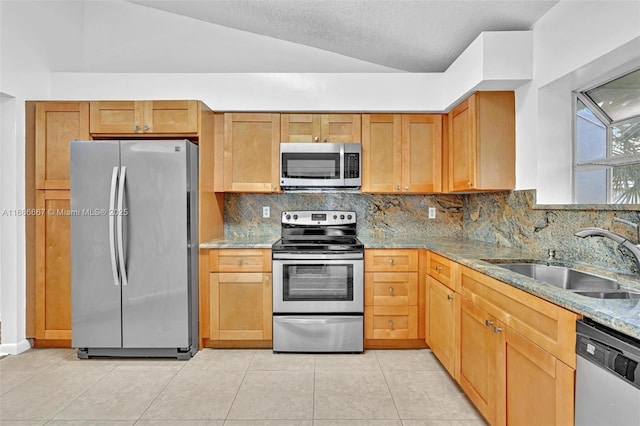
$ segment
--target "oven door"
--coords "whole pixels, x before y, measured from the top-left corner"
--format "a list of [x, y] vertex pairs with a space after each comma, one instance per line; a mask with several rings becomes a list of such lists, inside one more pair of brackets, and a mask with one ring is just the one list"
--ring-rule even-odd
[[343, 144], [332, 143], [322, 144], [300, 143], [281, 143], [280, 185], [284, 187], [337, 187], [344, 186], [343, 165]]
[[304, 259], [273, 259], [273, 308], [274, 314], [283, 313], [363, 313], [364, 305], [364, 290], [363, 259], [312, 259], [308, 257]]

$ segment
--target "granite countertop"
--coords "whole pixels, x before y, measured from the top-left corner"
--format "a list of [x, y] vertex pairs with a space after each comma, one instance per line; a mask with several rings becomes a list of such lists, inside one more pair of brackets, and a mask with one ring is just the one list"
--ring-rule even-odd
[[[392, 242], [387, 239], [360, 237], [366, 248], [425, 248], [466, 266], [555, 304], [582, 315], [637, 339], [640, 339], [640, 299], [597, 299], [575, 294], [569, 291], [524, 276], [493, 264], [498, 262], [511, 263], [519, 261], [532, 261], [543, 264], [547, 261], [538, 254], [510, 248], [504, 248], [473, 240], [436, 239], [413, 241], [409, 238], [394, 238]], [[640, 277], [622, 274], [574, 262], [564, 262], [560, 260], [553, 260], [550, 264], [570, 267], [620, 281], [621, 286], [640, 290]]]
[[[414, 239], [407, 237], [380, 238], [358, 235], [366, 248], [425, 248], [450, 259], [543, 299], [589, 318], [635, 338], [640, 340], [640, 299], [597, 299], [576, 294], [513, 272], [495, 265], [498, 261], [511, 262], [524, 261], [547, 262], [538, 254], [511, 248], [500, 247], [475, 240], [431, 239]], [[200, 244], [200, 249], [231, 248], [269, 248], [279, 237], [257, 235], [216, 239]], [[617, 280], [624, 286], [640, 290], [640, 279], [636, 276], [625, 275], [575, 262], [565, 262], [556, 259], [553, 264], [570, 267]]]

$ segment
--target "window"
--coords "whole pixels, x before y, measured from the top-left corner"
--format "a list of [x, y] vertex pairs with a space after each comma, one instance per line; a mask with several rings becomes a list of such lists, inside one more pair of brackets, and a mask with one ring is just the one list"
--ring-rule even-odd
[[581, 204], [640, 204], [640, 70], [636, 70], [591, 89], [576, 93], [574, 168], [574, 202]]

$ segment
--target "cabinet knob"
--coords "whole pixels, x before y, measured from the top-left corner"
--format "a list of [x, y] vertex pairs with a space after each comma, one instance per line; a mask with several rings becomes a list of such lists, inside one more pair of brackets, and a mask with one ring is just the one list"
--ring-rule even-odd
[[502, 332], [502, 328], [498, 327], [496, 327], [494, 326], [493, 330], [495, 334]]
[[265, 281], [270, 281], [270, 276], [266, 276], [265, 279]]
[[144, 131], [149, 131], [150, 129], [151, 128], [147, 125], [144, 125]]
[[494, 324], [493, 321], [487, 320], [485, 320], [485, 325], [488, 327]]
[[395, 188], [398, 190], [402, 189], [401, 188], [399, 185]]
[[140, 126], [139, 125], [135, 125], [135, 129], [136, 133], [138, 131], [140, 131]]
[[436, 271], [438, 272], [442, 271], [443, 267], [442, 269], [442, 266], [436, 265], [435, 268]]
[[394, 290], [393, 287], [389, 287], [389, 292], [392, 293], [393, 293]]
[[409, 186], [404, 186], [405, 191], [406, 190], [409, 190]]
[[243, 259], [241, 258], [240, 257], [237, 261], [237, 264], [240, 265], [243, 263]]
[[469, 187], [472, 187], [473, 185], [471, 181], [469, 181], [468, 184]]
[[393, 258], [389, 258], [389, 264], [394, 264], [394, 259]]
[[320, 139], [317, 135], [315, 138], [314, 136], [314, 142], [317, 143], [318, 143]]
[[389, 326], [389, 327], [393, 328], [394, 324], [393, 321], [390, 320], [388, 324]]
[[324, 143], [327, 143], [328, 141], [327, 137], [324, 137], [323, 140]]
[[273, 189], [274, 191], [277, 190], [277, 185], [273, 185]]
[[447, 296], [448, 300], [453, 300], [454, 298], [455, 297], [451, 294], [448, 294]]

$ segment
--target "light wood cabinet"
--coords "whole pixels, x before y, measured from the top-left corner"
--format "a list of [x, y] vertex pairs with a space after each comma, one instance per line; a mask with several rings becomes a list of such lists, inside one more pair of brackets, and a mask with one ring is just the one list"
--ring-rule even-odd
[[213, 347], [234, 347], [245, 346], [270, 347], [272, 337], [272, 290], [271, 257], [269, 249], [220, 249], [209, 251], [207, 258], [209, 270], [208, 287], [203, 296], [207, 298], [208, 310], [201, 313], [201, 325], [203, 315], [206, 315], [206, 324], [201, 329], [203, 345]]
[[90, 140], [89, 129], [89, 102], [36, 102], [35, 109], [35, 189], [42, 190], [47, 189], [66, 190], [70, 189], [70, 140]]
[[363, 123], [362, 152], [363, 158], [362, 191], [374, 193], [433, 193], [442, 191], [442, 130], [443, 116], [439, 114], [363, 114]]
[[457, 375], [460, 385], [479, 410], [491, 424], [573, 424], [575, 360], [575, 323], [578, 315], [547, 302], [465, 267], [461, 267], [460, 280], [461, 301], [460, 305], [459, 346]]
[[427, 298], [428, 302], [427, 311], [427, 342], [433, 353], [437, 357], [448, 372], [455, 378], [456, 338], [457, 312], [457, 304], [460, 297], [451, 289], [431, 277], [427, 277]]
[[513, 92], [476, 92], [453, 109], [448, 116], [449, 135], [448, 152], [449, 166], [448, 187], [449, 191], [507, 190], [515, 188], [515, 98]]
[[279, 163], [280, 115], [265, 113], [225, 113], [224, 118], [224, 139], [223, 148], [224, 162], [223, 185], [224, 191], [237, 192], [279, 192]]
[[114, 135], [153, 134], [164, 135], [168, 134], [177, 135], [196, 135], [199, 131], [200, 119], [200, 102], [193, 100], [161, 100], [157, 101], [90, 101], [90, 131], [92, 135]]
[[419, 303], [421, 292], [418, 276], [418, 262], [419, 254], [417, 249], [366, 249], [365, 254], [365, 309], [364, 313], [365, 347], [417, 347], [420, 330], [420, 326], [424, 313], [419, 311], [425, 307]]
[[294, 142], [347, 143], [361, 143], [361, 114], [299, 114], [281, 114], [281, 142]]

